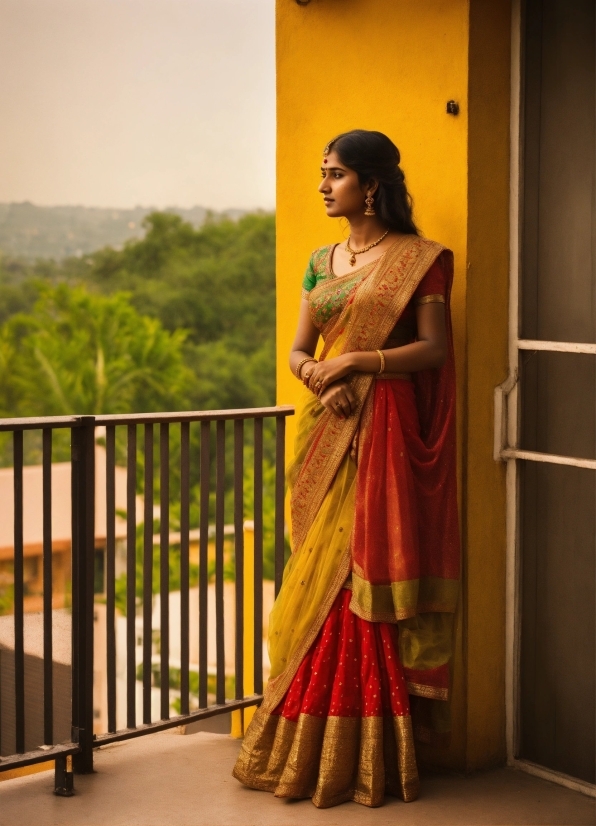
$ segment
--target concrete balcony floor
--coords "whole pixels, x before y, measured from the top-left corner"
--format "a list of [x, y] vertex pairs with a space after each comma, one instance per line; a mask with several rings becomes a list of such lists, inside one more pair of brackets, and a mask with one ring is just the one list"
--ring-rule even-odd
[[410, 805], [389, 797], [383, 807], [372, 810], [351, 802], [328, 810], [317, 810], [310, 801], [284, 801], [265, 793], [246, 789], [230, 776], [240, 743], [225, 735], [203, 732], [184, 737], [170, 732], [143, 737], [103, 748], [95, 756], [96, 774], [75, 777], [76, 796], [62, 799], [52, 794], [53, 773], [45, 772], [0, 783], [0, 825], [5, 826], [138, 826], [321, 826], [481, 826], [556, 825], [565, 826], [590, 826], [595, 823], [595, 802], [591, 798], [513, 769], [499, 769], [465, 777], [455, 774], [439, 774], [423, 777], [421, 798]]

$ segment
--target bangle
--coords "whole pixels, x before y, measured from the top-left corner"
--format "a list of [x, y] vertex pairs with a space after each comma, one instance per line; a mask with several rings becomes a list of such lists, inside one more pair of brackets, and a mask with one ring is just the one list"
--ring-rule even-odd
[[377, 374], [381, 374], [385, 372], [385, 357], [382, 351], [380, 350], [376, 350], [380, 358], [380, 368]]
[[300, 381], [301, 379], [301, 374], [300, 372], [303, 365], [308, 362], [312, 361], [316, 362], [317, 360], [315, 358], [311, 357], [306, 357], [300, 361], [296, 367], [295, 372], [296, 376]]

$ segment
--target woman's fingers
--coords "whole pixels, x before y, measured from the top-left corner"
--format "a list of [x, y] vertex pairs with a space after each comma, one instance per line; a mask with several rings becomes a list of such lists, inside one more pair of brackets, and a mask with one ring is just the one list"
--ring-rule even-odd
[[333, 377], [337, 370], [333, 363], [333, 359], [328, 362], [318, 362], [312, 369], [308, 369], [308, 388], [320, 397], [323, 392], [338, 378]]
[[344, 413], [349, 416], [355, 408], [356, 402], [355, 396], [349, 385], [346, 383], [337, 388], [338, 398]]
[[344, 416], [349, 416], [351, 412], [351, 405], [345, 393], [343, 392], [338, 395], [336, 403], [337, 408]]
[[344, 406], [341, 400], [338, 400], [333, 403], [334, 408], [334, 412], [342, 417], [346, 415], [345, 409], [344, 411]]
[[314, 371], [309, 371], [304, 377], [304, 384], [306, 388], [314, 392], [314, 388], [315, 376], [313, 375]]
[[309, 385], [311, 376], [312, 374], [312, 369], [310, 370], [307, 369], [305, 373], [304, 373], [302, 377], [302, 381], [305, 387], [309, 389], [310, 389]]
[[326, 377], [324, 368], [317, 370], [317, 374], [313, 376], [314, 388], [314, 392], [320, 396], [324, 391], [329, 383]]
[[313, 392], [318, 395], [322, 389], [322, 383], [321, 370], [319, 365], [316, 365], [314, 369], [310, 372], [308, 382], [308, 388]]
[[349, 404], [351, 409], [355, 408], [356, 402], [356, 398], [350, 386], [346, 385], [344, 388], [344, 393]]
[[320, 403], [327, 409], [332, 411], [336, 415], [342, 415], [341, 410], [339, 409], [337, 404], [338, 400], [336, 394], [333, 390], [330, 390], [320, 396], [319, 399]]
[[326, 408], [331, 410], [334, 414], [342, 418], [348, 417], [352, 411], [352, 404], [343, 388], [333, 388], [323, 393], [320, 397], [320, 401]]

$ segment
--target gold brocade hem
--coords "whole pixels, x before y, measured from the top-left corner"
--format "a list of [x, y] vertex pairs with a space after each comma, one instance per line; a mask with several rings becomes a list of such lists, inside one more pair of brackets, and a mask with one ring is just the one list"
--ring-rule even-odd
[[[351, 611], [357, 616], [362, 619], [371, 622], [396, 623], [400, 620], [407, 619], [416, 615], [416, 608], [404, 609], [397, 611], [376, 611], [368, 609], [359, 604], [356, 598], [353, 596], [349, 606]], [[354, 586], [350, 589], [354, 592]]]
[[459, 591], [459, 580], [434, 577], [425, 577], [382, 585], [372, 584], [361, 576], [354, 567], [352, 574], [352, 587], [353, 595], [349, 610], [366, 621], [394, 623], [423, 613], [455, 613]]
[[449, 698], [449, 689], [442, 687], [435, 687], [427, 685], [415, 683], [408, 681], [406, 683], [408, 694], [423, 697], [430, 699], [447, 701]]
[[382, 806], [385, 794], [396, 796], [408, 802], [416, 799], [420, 790], [415, 754], [411, 718], [407, 716], [385, 717], [317, 717], [301, 713], [296, 723], [281, 716], [268, 714], [261, 708], [256, 713], [249, 727], [232, 775], [247, 787], [272, 792], [274, 796], [297, 799], [310, 797], [317, 808], [327, 808], [350, 800], [371, 807]]

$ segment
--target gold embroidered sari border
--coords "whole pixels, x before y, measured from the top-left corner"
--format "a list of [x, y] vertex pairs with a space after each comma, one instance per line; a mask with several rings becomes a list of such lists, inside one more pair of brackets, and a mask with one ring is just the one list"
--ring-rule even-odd
[[365, 620], [377, 622], [395, 622], [406, 619], [420, 613], [455, 613], [459, 591], [459, 580], [445, 579], [438, 577], [431, 577], [393, 582], [386, 584], [374, 584], [360, 576], [358, 570], [352, 570], [352, 597], [350, 608], [355, 614]]
[[362, 619], [371, 622], [396, 623], [401, 620], [407, 619], [416, 615], [416, 608], [398, 611], [393, 610], [387, 611], [378, 611], [364, 608], [352, 597], [349, 607], [351, 612]]
[[301, 546], [344, 457], [349, 449], [357, 429], [360, 413], [373, 379], [371, 374], [361, 374], [352, 384], [352, 388], [358, 400], [355, 412], [347, 420], [341, 420], [334, 414], [328, 411], [322, 414], [312, 433], [312, 444], [295, 481], [292, 496], [292, 533], [295, 551]]
[[407, 681], [406, 684], [408, 692], [411, 695], [423, 697], [429, 699], [447, 701], [449, 698], [449, 689], [444, 687], [436, 687]]

